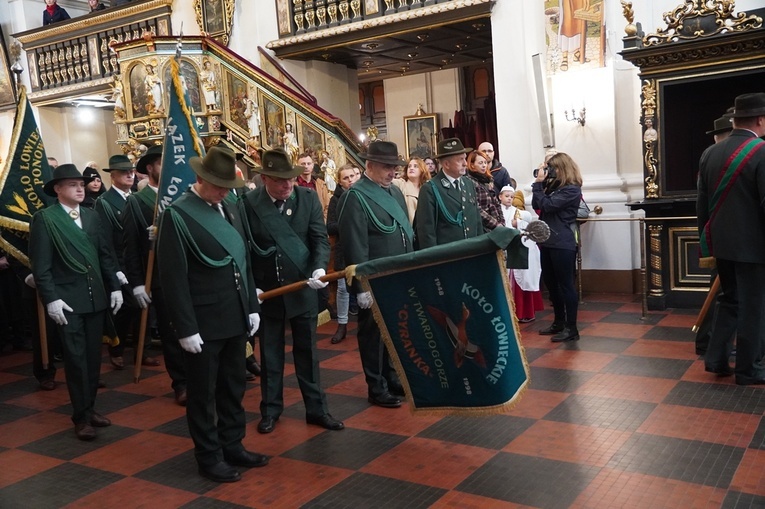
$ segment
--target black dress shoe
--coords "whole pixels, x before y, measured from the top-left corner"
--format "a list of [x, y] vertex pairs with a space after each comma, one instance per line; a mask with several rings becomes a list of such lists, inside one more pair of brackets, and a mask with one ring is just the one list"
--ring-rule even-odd
[[578, 331], [576, 327], [565, 327], [563, 330], [553, 336], [551, 339], [552, 342], [557, 342], [576, 341], [580, 339]]
[[211, 466], [205, 466], [199, 465], [198, 471], [201, 476], [216, 482], [224, 483], [240, 481], [241, 477], [238, 471], [231, 465], [224, 461], [221, 461]]
[[335, 333], [330, 340], [332, 344], [337, 344], [341, 342], [345, 338], [347, 334], [347, 324], [338, 324], [338, 327]]
[[56, 386], [56, 385], [55, 381], [51, 379], [46, 379], [48, 380], [44, 380], [40, 381], [39, 386], [41, 390], [50, 391], [54, 390]]
[[175, 399], [176, 403], [180, 406], [184, 406], [184, 408], [187, 404], [187, 392], [186, 388], [180, 388], [175, 390]]
[[394, 396], [388, 392], [378, 395], [370, 395], [368, 398], [369, 403], [382, 407], [387, 408], [396, 408], [400, 407], [402, 403], [399, 397]]
[[96, 412], [93, 412], [90, 419], [90, 424], [95, 427], [107, 427], [111, 425], [111, 421], [107, 418]]
[[269, 457], [261, 454], [244, 450], [237, 454], [228, 456], [224, 456], [226, 462], [230, 465], [248, 468], [253, 468], [262, 467], [268, 464], [269, 460]]
[[753, 378], [745, 376], [737, 375], [735, 379], [737, 385], [765, 385], [765, 378]]
[[275, 427], [276, 422], [279, 419], [271, 416], [264, 416], [260, 421], [257, 427], [257, 431], [262, 434], [265, 434], [273, 432]]
[[88, 441], [92, 440], [96, 438], [96, 432], [94, 428], [90, 424], [86, 422], [82, 422], [75, 425], [75, 431], [77, 438], [84, 441]]
[[246, 368], [248, 372], [256, 376], [261, 376], [261, 367], [252, 355], [251, 356], [246, 359]]
[[405, 392], [403, 386], [400, 384], [396, 384], [388, 383], [388, 385], [389, 393], [395, 396], [401, 397], [405, 397]]
[[306, 421], [308, 424], [317, 425], [329, 430], [341, 430], [345, 428], [343, 422], [336, 419], [331, 416], [331, 414], [325, 414], [319, 417], [313, 416], [306, 416]]
[[562, 332], [566, 326], [562, 323], [558, 322], [553, 322], [550, 326], [546, 328], [539, 331], [539, 335], [553, 335]]
[[708, 372], [713, 373], [720, 377], [725, 377], [734, 375], [734, 370], [730, 366], [726, 366], [714, 367], [705, 365], [705, 371]]

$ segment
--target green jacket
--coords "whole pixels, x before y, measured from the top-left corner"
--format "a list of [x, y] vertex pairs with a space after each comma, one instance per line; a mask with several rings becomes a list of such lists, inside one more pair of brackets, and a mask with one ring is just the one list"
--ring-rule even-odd
[[[250, 250], [254, 267], [253, 274], [257, 287], [265, 291], [309, 278], [316, 269], [328, 269], [330, 247], [321, 204], [315, 191], [296, 186], [290, 198], [286, 200], [281, 215], [263, 186], [240, 197], [239, 206], [247, 220], [251, 243]], [[310, 312], [316, 313], [318, 309], [317, 291], [307, 287], [303, 289], [262, 303], [262, 315], [278, 318], [285, 317], [290, 318]]]
[[[80, 207], [82, 230], [86, 235], [85, 240], [64, 236], [63, 245], [67, 253], [79, 264], [87, 267], [87, 271], [81, 274], [72, 269], [55, 245], [43, 218], [51, 207], [61, 207], [57, 201], [47, 209], [40, 210], [33, 217], [30, 227], [29, 247], [32, 270], [39, 294], [44, 304], [60, 299], [72, 308], [75, 315], [101, 311], [109, 307], [109, 294], [120, 289], [120, 285], [116, 275], [118, 269], [109, 240], [98, 214], [87, 208]], [[100, 267], [89, 266], [84, 256], [76, 249], [76, 243], [84, 240], [92, 243], [98, 255]]]
[[[435, 175], [431, 181], [425, 183], [420, 189], [417, 210], [414, 223], [418, 249], [422, 249], [458, 240], [475, 237], [484, 233], [481, 217], [476, 198], [476, 191], [473, 182], [467, 178], [459, 178], [460, 190], [453, 188], [442, 169]], [[440, 203], [437, 198], [436, 191], [440, 197]]]
[[123, 246], [123, 230], [121, 217], [126, 205], [126, 201], [113, 186], [110, 189], [98, 197], [95, 203], [94, 208], [101, 218], [104, 227], [112, 244], [118, 264], [120, 270], [124, 271]]
[[[147, 228], [154, 223], [154, 206], [150, 206], [140, 196], [146, 196], [149, 200], [156, 202], [157, 193], [147, 185], [144, 189], [128, 196], [124, 210], [120, 217], [123, 230], [122, 239], [122, 250], [125, 274], [131, 286], [135, 287], [145, 284], [148, 257], [151, 246], [148, 236]], [[155, 256], [155, 264], [152, 281], [152, 289], [160, 286]]]

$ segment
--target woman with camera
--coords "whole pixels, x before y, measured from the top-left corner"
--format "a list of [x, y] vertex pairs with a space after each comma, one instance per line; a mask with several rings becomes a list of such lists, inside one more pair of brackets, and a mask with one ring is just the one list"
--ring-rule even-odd
[[539, 332], [544, 335], [552, 335], [552, 342], [574, 341], [580, 339], [577, 327], [578, 296], [575, 284], [575, 270], [577, 246], [575, 233], [577, 213], [581, 199], [582, 178], [579, 168], [570, 156], [564, 153], [558, 153], [551, 156], [544, 165], [534, 172], [536, 178], [532, 186], [532, 205], [539, 213], [540, 218], [549, 225], [551, 232], [549, 239], [539, 245], [541, 258], [542, 278], [548, 290], [554, 310], [554, 321], [551, 326]]

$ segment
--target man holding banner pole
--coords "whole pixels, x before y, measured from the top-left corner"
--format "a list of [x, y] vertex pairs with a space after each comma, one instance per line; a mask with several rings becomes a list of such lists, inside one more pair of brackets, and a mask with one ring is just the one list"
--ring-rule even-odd
[[[412, 252], [414, 233], [410, 225], [405, 200], [400, 190], [391, 184], [397, 168], [407, 164], [398, 156], [398, 148], [394, 142], [376, 141], [369, 145], [367, 152], [359, 155], [366, 161], [366, 172], [343, 196], [339, 205], [339, 235], [343, 242], [343, 252], [347, 266], [380, 258]], [[373, 301], [370, 292], [364, 292], [357, 279], [352, 285], [359, 307], [357, 335], [361, 360], [368, 388], [368, 399], [371, 404], [387, 408], [399, 408], [404, 391], [381, 340], [380, 333], [371, 309]]]

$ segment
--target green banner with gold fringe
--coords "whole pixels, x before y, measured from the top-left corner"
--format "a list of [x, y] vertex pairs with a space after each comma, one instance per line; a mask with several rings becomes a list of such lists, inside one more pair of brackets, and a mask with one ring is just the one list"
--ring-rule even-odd
[[444, 414], [483, 415], [505, 412], [514, 406], [529, 383], [529, 369], [522, 346], [506, 269], [505, 248], [511, 266], [524, 266], [528, 249], [522, 245], [518, 229], [498, 228], [489, 234], [412, 253], [370, 261], [351, 268], [354, 276], [359, 278], [363, 288], [373, 294], [373, 313], [393, 363], [406, 390], [413, 411]]
[[43, 141], [24, 88], [22, 86], [20, 94], [8, 155], [0, 173], [0, 225], [2, 232], [0, 243], [3, 249], [29, 267], [28, 248], [28, 239], [29, 225], [34, 213], [53, 202], [53, 198], [47, 196], [43, 190], [44, 183], [51, 178], [51, 170], [48, 163]]

